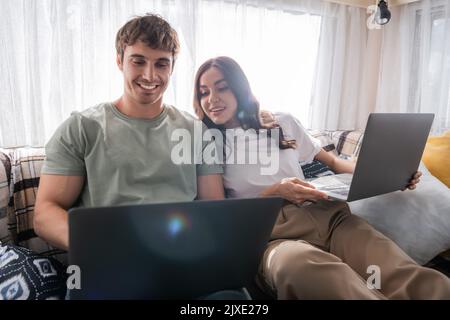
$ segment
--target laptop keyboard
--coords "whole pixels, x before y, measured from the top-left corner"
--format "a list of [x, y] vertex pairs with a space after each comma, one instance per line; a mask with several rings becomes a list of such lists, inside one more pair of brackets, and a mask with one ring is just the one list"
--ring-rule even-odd
[[328, 192], [332, 192], [343, 196], [347, 196], [349, 192], [349, 188], [346, 184], [345, 186], [338, 185], [334, 186], [328, 186], [317, 188], [321, 191]]
[[351, 182], [352, 175], [344, 174], [342, 175], [338, 175], [322, 177], [310, 181], [310, 183], [314, 185], [318, 190], [326, 192], [332, 192], [343, 196], [347, 196], [349, 192], [349, 189]]

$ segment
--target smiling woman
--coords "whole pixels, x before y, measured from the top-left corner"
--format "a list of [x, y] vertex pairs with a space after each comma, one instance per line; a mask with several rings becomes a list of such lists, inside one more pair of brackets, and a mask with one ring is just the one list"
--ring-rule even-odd
[[238, 127], [240, 124], [233, 117], [237, 109], [237, 101], [220, 69], [214, 67], [205, 71], [204, 75], [200, 79], [200, 88], [199, 92], [201, 99], [201, 103], [212, 121], [217, 124], [222, 125], [226, 128], [231, 128]]

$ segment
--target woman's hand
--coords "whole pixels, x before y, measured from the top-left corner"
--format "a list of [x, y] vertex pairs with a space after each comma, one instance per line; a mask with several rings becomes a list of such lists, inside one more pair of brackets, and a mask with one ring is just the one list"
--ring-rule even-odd
[[417, 183], [421, 182], [419, 178], [422, 176], [422, 172], [418, 171], [417, 171], [412, 178], [409, 183], [402, 191], [405, 191], [406, 189], [413, 190], [416, 188]]
[[323, 199], [327, 200], [328, 196], [323, 192], [316, 190], [314, 186], [296, 177], [286, 178], [268, 188], [261, 193], [261, 196], [271, 196], [269, 195], [279, 196], [295, 204], [300, 204], [306, 201], [314, 201]]

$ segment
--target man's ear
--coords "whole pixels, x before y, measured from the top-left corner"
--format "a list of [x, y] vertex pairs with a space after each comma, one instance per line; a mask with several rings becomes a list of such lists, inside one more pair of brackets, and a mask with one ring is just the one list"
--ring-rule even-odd
[[123, 70], [123, 66], [122, 59], [120, 54], [117, 54], [116, 58], [116, 62], [118, 67], [122, 72]]
[[176, 60], [173, 56], [172, 58], [172, 63], [171, 70], [171, 74], [172, 76], [174, 69]]

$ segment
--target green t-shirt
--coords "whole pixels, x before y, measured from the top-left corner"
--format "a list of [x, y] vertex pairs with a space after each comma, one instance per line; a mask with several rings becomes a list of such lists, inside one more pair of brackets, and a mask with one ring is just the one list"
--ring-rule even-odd
[[[180, 201], [191, 201], [197, 197], [197, 175], [222, 174], [224, 169], [219, 165], [210, 165], [198, 162], [209, 142], [205, 142], [197, 135], [194, 140], [194, 131], [205, 128], [201, 122], [190, 115], [166, 104], [161, 114], [152, 120], [130, 118], [121, 113], [112, 103], [103, 103], [81, 112], [74, 112], [57, 130], [46, 146], [46, 159], [41, 174], [48, 174], [86, 176], [86, 181], [77, 205], [85, 207]], [[183, 155], [185, 151], [180, 151], [180, 143], [182, 141], [189, 141], [191, 159], [180, 164], [180, 160], [172, 161], [171, 154]], [[188, 133], [191, 139], [187, 140], [172, 138], [175, 128]]]

